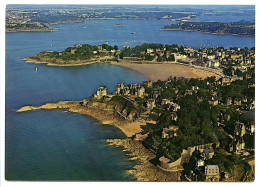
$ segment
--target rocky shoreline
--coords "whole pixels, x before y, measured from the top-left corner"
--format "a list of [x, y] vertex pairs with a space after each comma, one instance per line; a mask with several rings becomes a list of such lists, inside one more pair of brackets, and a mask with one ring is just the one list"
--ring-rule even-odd
[[49, 66], [79, 66], [93, 64], [98, 62], [95, 61], [80, 61], [69, 63], [55, 63], [46, 61], [42, 61], [35, 58], [30, 57], [26, 57], [26, 58], [21, 59], [25, 61], [28, 63], [43, 64], [45, 64]]
[[143, 146], [141, 142], [131, 139], [133, 135], [142, 131], [141, 126], [146, 124], [143, 122], [134, 122], [122, 119], [114, 116], [112, 112], [108, 110], [104, 110], [96, 108], [85, 107], [81, 105], [81, 101], [61, 101], [56, 103], [47, 103], [43, 105], [39, 106], [25, 106], [20, 108], [15, 112], [23, 112], [42, 109], [67, 109], [67, 111], [80, 114], [87, 115], [96, 119], [102, 124], [112, 125], [120, 129], [128, 138], [124, 139], [108, 139], [107, 142], [109, 146], [122, 147], [123, 151], [127, 151], [130, 160], [136, 160], [140, 162], [131, 170], [128, 170], [126, 173], [135, 177], [139, 181], [178, 181], [178, 173], [174, 172], [166, 172], [162, 170], [155, 165], [149, 162], [155, 158], [155, 154], [148, 150]]
[[101, 124], [112, 125], [120, 129], [127, 137], [131, 137], [137, 133], [139, 133], [142, 131], [141, 126], [146, 124], [145, 122], [141, 122], [137, 121], [133, 122], [129, 120], [124, 120], [120, 118], [115, 116], [111, 110], [101, 109], [96, 108], [92, 107], [85, 107], [81, 105], [81, 101], [61, 101], [57, 103], [48, 103], [41, 106], [35, 107], [37, 106], [25, 106], [17, 110], [16, 112], [23, 112], [42, 109], [67, 109], [67, 111], [80, 114], [86, 115], [94, 118], [98, 120]]
[[107, 141], [109, 145], [109, 146], [122, 147], [123, 151], [127, 151], [130, 158], [130, 160], [137, 160], [139, 163], [131, 170], [127, 170], [126, 173], [130, 175], [132, 175], [139, 181], [154, 182], [152, 181], [165, 182], [175, 182], [180, 181], [179, 178], [179, 174], [176, 172], [167, 172], [162, 170], [158, 167], [150, 162], [150, 161], [156, 157], [153, 153], [144, 147], [141, 142], [133, 140], [128, 138], [129, 139], [108, 139]]

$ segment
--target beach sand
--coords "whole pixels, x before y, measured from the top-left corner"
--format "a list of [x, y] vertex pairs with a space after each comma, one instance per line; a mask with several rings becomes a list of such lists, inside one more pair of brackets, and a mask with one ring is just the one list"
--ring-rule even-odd
[[203, 79], [212, 76], [216, 76], [216, 78], [219, 78], [220, 76], [212, 72], [196, 68], [194, 68], [183, 65], [177, 63], [165, 64], [145, 64], [125, 63], [117, 63], [114, 65], [117, 65], [131, 69], [138, 72], [142, 74], [148, 78], [154, 81], [161, 80], [167, 80], [170, 76], [174, 77], [195, 78], [201, 78]]
[[145, 62], [141, 64], [132, 62], [120, 62], [112, 61], [108, 62], [94, 61], [85, 61], [74, 63], [67, 63], [61, 64], [49, 62], [40, 61], [30, 57], [22, 59], [28, 63], [45, 64], [46, 64], [50, 66], [79, 66], [92, 64], [97, 63], [106, 63], [123, 67], [128, 68], [142, 74], [143, 75], [149, 79], [153, 81], [162, 80], [167, 80], [170, 76], [174, 77], [195, 78], [200, 78], [204, 79], [208, 77], [215, 76], [218, 80], [221, 76], [215, 73], [206, 70], [193, 67], [191, 67], [174, 62], [168, 63], [161, 63], [153, 62], [149, 63]]

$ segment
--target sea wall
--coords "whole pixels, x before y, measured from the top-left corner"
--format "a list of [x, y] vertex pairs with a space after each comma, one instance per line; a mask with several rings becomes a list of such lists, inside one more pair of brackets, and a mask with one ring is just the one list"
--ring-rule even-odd
[[211, 143], [189, 147], [187, 149], [183, 149], [181, 155], [176, 161], [167, 163], [160, 162], [160, 167], [164, 168], [162, 169], [175, 170], [179, 168], [182, 168], [182, 164], [185, 163], [189, 162], [190, 158], [195, 150], [200, 150], [198, 151], [202, 152], [204, 151], [206, 147], [211, 147], [215, 144], [217, 148], [219, 146], [219, 142], [214, 143]]

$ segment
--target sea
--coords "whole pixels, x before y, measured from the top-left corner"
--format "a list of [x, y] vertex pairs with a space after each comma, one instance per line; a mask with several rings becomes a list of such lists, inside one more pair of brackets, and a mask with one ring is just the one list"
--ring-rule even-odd
[[[118, 129], [112, 126], [100, 124], [97, 120], [87, 116], [67, 112], [61, 109], [51, 110], [41, 110], [19, 113], [15, 111], [24, 105], [40, 105], [50, 102], [56, 102], [66, 100], [80, 100], [90, 97], [99, 86], [106, 85], [109, 92], [113, 92], [116, 84], [122, 81], [126, 84], [135, 83], [141, 83], [146, 77], [130, 69], [108, 64], [96, 64], [73, 67], [63, 67], [47, 66], [43, 64], [34, 64], [23, 62], [23, 58], [35, 55], [41, 51], [63, 50], [76, 44], [86, 44], [99, 45], [106, 42], [110, 45], [118, 45], [120, 49], [127, 45], [132, 47], [146, 43], [176, 44], [194, 47], [246, 47], [250, 48], [255, 46], [255, 37], [210, 34], [195, 32], [173, 31], [159, 30], [166, 25], [177, 23], [172, 21], [124, 20], [91, 20], [83, 23], [67, 23], [50, 25], [58, 30], [54, 32], [28, 32], [6, 33], [6, 45], [5, 94], [6, 98], [5, 115], [5, 179], [12, 181], [135, 181], [133, 177], [126, 174], [126, 170], [132, 169], [137, 162], [129, 160], [126, 152], [122, 152], [122, 149], [108, 146], [105, 139], [125, 138], [124, 134]], [[206, 21], [228, 21], [253, 20], [253, 17], [239, 17], [229, 16], [224, 17], [202, 16], [195, 19]], [[38, 72], [34, 71], [37, 66]], [[116, 26], [120, 24], [125, 26]]]

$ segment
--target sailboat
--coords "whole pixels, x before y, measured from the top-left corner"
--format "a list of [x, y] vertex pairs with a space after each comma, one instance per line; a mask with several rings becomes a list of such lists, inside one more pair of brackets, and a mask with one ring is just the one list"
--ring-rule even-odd
[[38, 67], [35, 67], [35, 71], [37, 72], [38, 71]]

